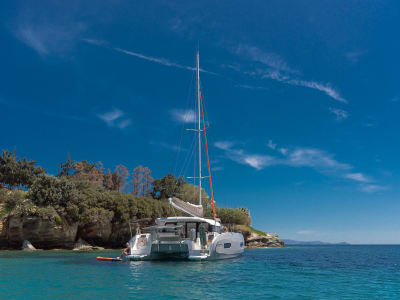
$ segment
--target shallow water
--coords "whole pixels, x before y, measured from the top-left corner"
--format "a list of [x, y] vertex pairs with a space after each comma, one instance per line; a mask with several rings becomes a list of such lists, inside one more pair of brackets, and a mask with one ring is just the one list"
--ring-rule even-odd
[[291, 248], [277, 249], [258, 249], [246, 250], [241, 258], [230, 260], [211, 262], [98, 262], [96, 256], [117, 256], [119, 252], [112, 251], [85, 253], [50, 251], [41, 251], [30, 253], [19, 251], [0, 251], [0, 299], [84, 299], [103, 298], [124, 299], [128, 298], [141, 299], [250, 299], [280, 298], [303, 299], [346, 299], [382, 298], [400, 299], [400, 246], [296, 246]]

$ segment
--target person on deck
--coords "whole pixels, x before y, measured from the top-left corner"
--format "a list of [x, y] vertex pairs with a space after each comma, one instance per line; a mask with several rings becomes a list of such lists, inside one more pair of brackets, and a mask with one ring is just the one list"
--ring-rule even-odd
[[130, 254], [130, 245], [127, 241], [126, 246], [127, 246], [122, 252], [121, 257], [126, 256]]

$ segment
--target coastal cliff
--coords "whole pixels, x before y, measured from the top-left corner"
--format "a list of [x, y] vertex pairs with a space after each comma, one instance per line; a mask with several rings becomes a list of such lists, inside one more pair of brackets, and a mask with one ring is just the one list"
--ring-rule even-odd
[[21, 249], [25, 240], [29, 240], [36, 249], [71, 249], [75, 248], [77, 243], [79, 244], [79, 240], [83, 240], [92, 246], [96, 246], [110, 248], [121, 248], [130, 237], [129, 224], [119, 225], [112, 224], [110, 220], [106, 220], [89, 226], [81, 226], [77, 223], [69, 224], [66, 220], [56, 221], [55, 219], [36, 216], [24, 217], [26, 216], [10, 215], [12, 216], [3, 217], [1, 221], [2, 224], [0, 234], [0, 249]]
[[[20, 249], [26, 240], [30, 241], [35, 248], [40, 249], [71, 249], [76, 248], [76, 245], [83, 241], [94, 247], [117, 248], [121, 248], [130, 237], [130, 233], [128, 224], [121, 224], [117, 225], [106, 219], [91, 225], [80, 226], [78, 223], [70, 224], [65, 220], [60, 221], [56, 218], [33, 216], [28, 217], [17, 215], [9, 215], [1, 219], [0, 244], [0, 249]], [[246, 248], [283, 247], [284, 243], [279, 238], [278, 234], [270, 234], [258, 231], [248, 226], [242, 225], [235, 225], [232, 230], [242, 233], [245, 239]], [[89, 246], [84, 249], [90, 249]]]

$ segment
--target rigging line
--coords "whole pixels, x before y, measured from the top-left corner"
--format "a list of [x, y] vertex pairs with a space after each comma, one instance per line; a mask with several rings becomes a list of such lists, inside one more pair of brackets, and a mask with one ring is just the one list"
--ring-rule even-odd
[[193, 149], [191, 153], [190, 157], [187, 158], [189, 158], [186, 165], [185, 166], [185, 167], [182, 173], [183, 175], [184, 177], [184, 175], [187, 171], [188, 168], [190, 164], [189, 163], [193, 156], [193, 153], [195, 153], [195, 147], [193, 147]]
[[[206, 101], [204, 101], [203, 104], [203, 109], [205, 116], [205, 120], [207, 123], [207, 128], [210, 128], [210, 123], [209, 121], [208, 114], [206, 105]], [[214, 144], [212, 143], [214, 139], [213, 140], [213, 136], [209, 136], [207, 140], [207, 144], [211, 142], [211, 146], [212, 145]], [[206, 100], [204, 98], [204, 93], [202, 91], [201, 95], [202, 99]], [[224, 206], [228, 205], [225, 202], [224, 201]], [[224, 200], [226, 199], [224, 198], [223, 198]]]
[[[207, 121], [208, 129], [210, 126], [207, 110], [205, 102], [204, 104], [203, 102], [205, 115], [205, 120]], [[202, 98], [204, 93], [202, 92], [201, 92], [201, 96]], [[201, 80], [200, 83], [201, 85]]]
[[[183, 123], [181, 128], [181, 132], [179, 140], [178, 148], [178, 152], [176, 156], [175, 164], [174, 169], [174, 175], [176, 171], [178, 166], [178, 163], [181, 151], [181, 146], [183, 137], [183, 133], [185, 128], [185, 123]], [[193, 68], [193, 70], [191, 80], [189, 87], [188, 94], [186, 101], [186, 110], [189, 106], [191, 93], [192, 89], [192, 85], [195, 72]]]
[[191, 158], [192, 158], [194, 149], [195, 149], [194, 142], [195, 144], [195, 136], [193, 136], [192, 144], [191, 145], [188, 153], [183, 164], [181, 169], [180, 170], [179, 175], [184, 175], [184, 172], [186, 172], [187, 167]]
[[200, 93], [200, 100], [202, 116], [204, 133], [204, 137], [206, 152], [207, 161], [208, 167], [209, 177], [210, 189], [212, 205], [213, 217], [215, 221], [216, 218], [215, 205], [214, 200], [212, 183], [211, 172], [209, 157], [208, 151], [207, 140], [206, 130], [204, 116], [203, 104], [202, 97], [202, 93]]

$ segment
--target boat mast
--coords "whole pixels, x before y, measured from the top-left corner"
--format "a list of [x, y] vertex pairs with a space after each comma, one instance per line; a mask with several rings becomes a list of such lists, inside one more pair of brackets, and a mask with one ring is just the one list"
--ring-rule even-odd
[[197, 92], [198, 112], [198, 147], [199, 167], [198, 165], [199, 171], [199, 205], [202, 205], [201, 188], [202, 184], [201, 163], [201, 113], [200, 92], [200, 84], [199, 63], [199, 51], [197, 51], [196, 54], [196, 65], [197, 81], [196, 79], [197, 85]]

